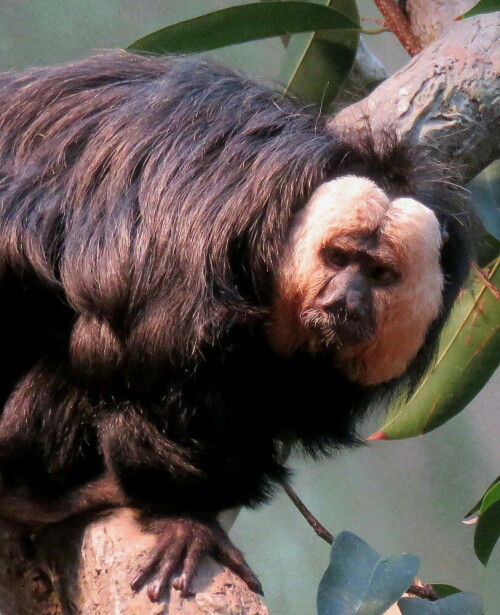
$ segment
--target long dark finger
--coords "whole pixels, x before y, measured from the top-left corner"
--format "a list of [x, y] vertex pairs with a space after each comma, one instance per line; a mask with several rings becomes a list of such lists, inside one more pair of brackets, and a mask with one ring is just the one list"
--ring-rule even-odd
[[[147, 562], [140, 569], [137, 575], [130, 584], [131, 589], [135, 592], [139, 591], [156, 569], [164, 556], [165, 552], [165, 541], [159, 540], [153, 549]], [[175, 549], [174, 545], [171, 546]]]
[[152, 602], [158, 601], [162, 595], [168, 588], [170, 580], [175, 571], [182, 565], [182, 560], [184, 548], [182, 543], [177, 543], [175, 547], [171, 549], [162, 562], [161, 567], [155, 576], [155, 581], [147, 587], [147, 592], [148, 596]]
[[191, 585], [197, 569], [202, 554], [207, 551], [207, 545], [205, 541], [201, 540], [196, 540], [188, 549], [183, 565], [182, 574], [172, 582], [172, 586], [176, 589], [180, 591], [183, 597], [187, 597], [192, 594], [191, 589]]
[[251, 590], [260, 595], [264, 596], [263, 590], [260, 582], [249, 566], [246, 562], [241, 552], [228, 541], [228, 544], [218, 545], [215, 552], [215, 558], [222, 564], [231, 570], [244, 581]]

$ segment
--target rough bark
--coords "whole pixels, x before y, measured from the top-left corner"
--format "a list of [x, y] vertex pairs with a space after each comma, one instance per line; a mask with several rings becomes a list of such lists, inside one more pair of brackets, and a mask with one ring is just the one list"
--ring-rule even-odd
[[184, 600], [176, 590], [157, 603], [151, 603], [144, 590], [137, 593], [132, 592], [129, 585], [143, 559], [155, 542], [155, 536], [142, 531], [133, 510], [118, 509], [106, 514], [77, 518], [48, 527], [40, 533], [33, 544], [22, 526], [4, 520], [0, 521], [0, 559], [3, 565], [0, 569], [0, 612], [4, 615], [175, 615], [268, 615], [268, 611], [257, 596], [234, 574], [208, 558], [202, 562], [193, 585], [194, 595]]
[[65, 523], [44, 533], [39, 546], [39, 554], [48, 560], [48, 567], [58, 594], [63, 597], [63, 615], [104, 615], [117, 614], [166, 615], [182, 613], [186, 615], [202, 615], [214, 613], [221, 615], [267, 615], [267, 610], [261, 604], [257, 596], [229, 571], [211, 560], [203, 561], [193, 586], [194, 596], [184, 600], [176, 590], [156, 604], [151, 603], [144, 589], [136, 594], [130, 590], [129, 584], [141, 562], [155, 543], [155, 536], [142, 531], [132, 510], [120, 509], [109, 515], [95, 518], [89, 523], [84, 519]]
[[366, 98], [342, 111], [331, 123], [347, 132], [354, 130], [368, 118], [374, 132], [389, 124], [395, 126], [400, 134], [408, 136], [412, 141], [422, 143], [432, 148], [436, 157], [444, 163], [456, 166], [464, 182], [472, 178], [500, 155], [500, 12], [453, 23], [445, 28], [441, 37], [425, 49], [404, 68], [385, 81]]
[[476, 4], [476, 0], [455, 0], [451, 2], [448, 0], [407, 0], [406, 9], [411, 28], [413, 33], [422, 46], [426, 47], [440, 36], [445, 28], [458, 17]]

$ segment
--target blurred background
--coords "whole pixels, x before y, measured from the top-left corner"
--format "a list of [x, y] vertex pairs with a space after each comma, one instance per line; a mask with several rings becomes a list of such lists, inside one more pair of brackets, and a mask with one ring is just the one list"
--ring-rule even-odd
[[[393, 442], [378, 442], [318, 463], [293, 458], [290, 463], [295, 473], [295, 488], [306, 504], [325, 526], [334, 534], [346, 529], [356, 533], [384, 555], [406, 552], [418, 555], [422, 560], [421, 575], [424, 582], [448, 583], [483, 595], [486, 615], [499, 614], [498, 583], [500, 576], [500, 546], [495, 550], [487, 568], [482, 566], [473, 554], [473, 527], [462, 525], [462, 517], [500, 472], [500, 376], [498, 372], [468, 409], [435, 432], [415, 439]], [[146, 34], [172, 23], [244, 1], [179, 0], [0, 0], [0, 69], [5, 70], [65, 62], [117, 47], [125, 47]], [[266, 595], [265, 601], [273, 615], [314, 615], [316, 589], [328, 561], [329, 547], [313, 533], [286, 496], [279, 494], [272, 504], [257, 511], [242, 511], [231, 534], [264, 584]], [[224, 63], [245, 70], [256, 76], [274, 78], [278, 73], [283, 53], [281, 42], [276, 39], [232, 47], [209, 54]], [[367, 42], [390, 73], [408, 62], [406, 54], [390, 34], [367, 37]], [[367, 18], [378, 15], [369, 1], [360, 5], [360, 13]], [[363, 429], [367, 435], [375, 430], [381, 418], [373, 416]]]

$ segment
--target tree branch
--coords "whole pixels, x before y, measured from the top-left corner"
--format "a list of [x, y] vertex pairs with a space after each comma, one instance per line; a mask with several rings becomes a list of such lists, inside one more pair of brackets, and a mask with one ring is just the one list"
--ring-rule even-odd
[[419, 42], [414, 35], [407, 19], [395, 0], [374, 0], [375, 4], [384, 18], [385, 25], [391, 30], [401, 43], [411, 57], [415, 56], [422, 49]]
[[212, 560], [206, 559], [199, 568], [193, 584], [194, 595], [187, 599], [181, 598], [179, 592], [174, 590], [157, 603], [151, 603], [144, 589], [136, 594], [131, 591], [129, 584], [142, 560], [154, 544], [156, 537], [141, 530], [134, 511], [130, 509], [115, 509], [109, 513], [69, 519], [64, 522], [46, 527], [37, 537], [36, 543], [31, 546], [25, 528], [9, 521], [0, 520], [0, 612], [4, 615], [151, 615], [268, 615], [268, 611], [256, 594], [249, 589], [241, 579]]
[[427, 46], [442, 35], [444, 29], [458, 17], [476, 4], [476, 0], [407, 0], [406, 5], [406, 11], [412, 32], [419, 42], [422, 48]]
[[318, 536], [324, 540], [329, 544], [332, 544], [334, 539], [333, 535], [325, 528], [306, 506], [290, 484], [287, 482], [282, 485], [285, 492], [296, 507], [312, 528]]
[[494, 13], [451, 24], [444, 29], [443, 36], [419, 54], [404, 68], [385, 81], [363, 100], [343, 110], [331, 123], [347, 133], [354, 130], [368, 118], [374, 132], [388, 125], [388, 117], [400, 134], [432, 148], [438, 160], [456, 166], [464, 182], [472, 178], [500, 155], [500, 14]]

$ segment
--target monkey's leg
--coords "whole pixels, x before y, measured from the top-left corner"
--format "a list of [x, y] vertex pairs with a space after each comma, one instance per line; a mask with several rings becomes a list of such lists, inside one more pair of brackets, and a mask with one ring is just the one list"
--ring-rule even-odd
[[235, 499], [230, 495], [231, 481], [226, 481], [221, 472], [211, 471], [206, 456], [204, 470], [195, 464], [197, 452], [168, 438], [150, 418], [131, 407], [101, 419], [98, 430], [100, 443], [106, 466], [116, 478], [133, 506], [144, 511], [144, 527], [158, 534], [157, 543], [146, 563], [131, 584], [135, 591], [146, 585], [148, 594], [152, 600], [157, 600], [172, 587], [180, 590], [183, 596], [189, 596], [191, 583], [202, 556], [208, 555], [235, 572], [252, 590], [260, 592], [261, 588], [256, 577], [216, 520], [217, 512], [242, 503], [244, 498]]
[[191, 584], [201, 558], [208, 554], [221, 564], [226, 566], [241, 578], [251, 590], [262, 595], [262, 589], [259, 581], [244, 559], [242, 554], [232, 543], [226, 533], [215, 520], [203, 521], [192, 518], [177, 518], [164, 519], [154, 522], [153, 531], [159, 532], [157, 543], [148, 560], [131, 584], [132, 590], [137, 591], [150, 580], [146, 590], [151, 601], [157, 601], [171, 587], [180, 591], [183, 598], [191, 595]]
[[82, 513], [87, 511], [126, 505], [126, 500], [116, 480], [112, 476], [105, 475], [93, 481], [71, 491], [60, 495], [59, 497], [45, 500], [33, 496], [29, 488], [25, 487], [10, 489], [3, 485], [0, 476], [0, 515], [29, 525], [38, 526], [59, 522], [73, 515]]

